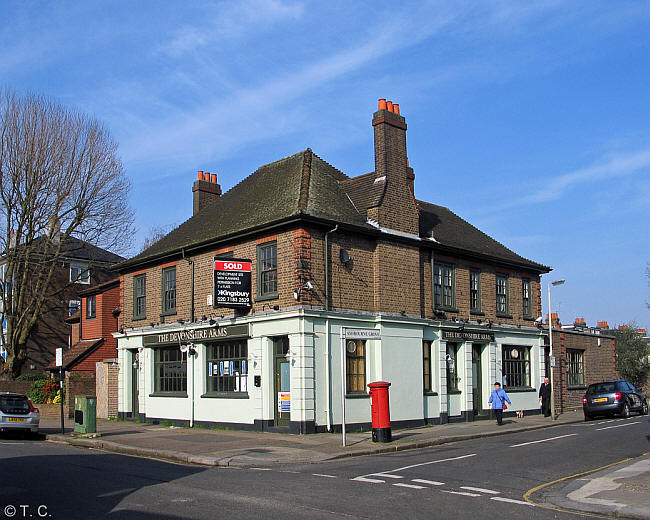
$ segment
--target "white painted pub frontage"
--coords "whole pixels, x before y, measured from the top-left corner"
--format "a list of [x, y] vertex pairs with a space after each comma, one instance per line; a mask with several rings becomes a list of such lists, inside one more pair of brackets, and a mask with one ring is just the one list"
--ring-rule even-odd
[[[466, 421], [489, 417], [488, 400], [494, 381], [501, 382], [512, 400], [512, 411], [539, 412], [537, 390], [545, 374], [543, 333], [539, 328], [428, 320], [390, 315], [327, 312], [298, 307], [291, 309], [258, 313], [237, 319], [172, 324], [130, 329], [117, 333], [119, 357], [119, 416], [154, 421], [167, 420], [187, 425], [218, 425], [236, 428], [307, 433], [341, 429], [342, 392], [345, 388], [346, 425], [350, 428], [369, 428], [371, 415], [367, 384], [376, 381], [389, 381], [391, 424], [395, 428], [454, 421]], [[342, 330], [369, 329], [377, 331], [378, 339], [340, 339]]]

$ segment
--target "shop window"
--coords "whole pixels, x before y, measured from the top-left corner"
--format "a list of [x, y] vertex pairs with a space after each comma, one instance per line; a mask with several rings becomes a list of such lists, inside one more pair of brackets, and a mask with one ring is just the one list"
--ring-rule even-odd
[[277, 284], [277, 242], [268, 242], [258, 246], [257, 254], [258, 266], [258, 300], [261, 298], [265, 299], [277, 297], [278, 293]]
[[458, 385], [459, 381], [458, 372], [458, 344], [454, 343], [447, 343], [446, 348], [446, 368], [447, 388], [447, 392], [455, 392], [459, 390]]
[[92, 319], [96, 318], [96, 295], [94, 295], [86, 297], [86, 318], [88, 319]]
[[497, 315], [508, 315], [509, 313], [508, 283], [508, 277], [505, 275], [496, 274], [496, 311]]
[[423, 385], [424, 393], [429, 393], [433, 392], [432, 375], [431, 341], [423, 341]]
[[584, 359], [584, 351], [580, 350], [567, 349], [566, 353], [567, 365], [567, 383], [569, 387], [574, 386], [585, 386]]
[[207, 372], [207, 394], [236, 393], [246, 393], [248, 390], [248, 375], [247, 340], [214, 343], [208, 347]]
[[470, 270], [470, 310], [474, 312], [480, 312], [481, 310], [480, 278], [480, 271], [476, 270]]
[[176, 266], [163, 269], [162, 274], [162, 314], [176, 314]]
[[133, 281], [134, 292], [133, 309], [133, 319], [146, 319], [146, 274], [141, 275], [134, 276]]
[[184, 353], [181, 352], [179, 346], [168, 347], [155, 349], [154, 362], [154, 387], [156, 393], [186, 394], [187, 390], [187, 361]]
[[434, 266], [434, 302], [435, 308], [450, 309], [455, 309], [455, 282], [454, 265], [436, 263]]
[[531, 294], [531, 283], [529, 279], [523, 279], [522, 284], [522, 290], [523, 312], [523, 317], [532, 317]]
[[83, 263], [70, 263], [70, 282], [82, 284], [90, 284], [90, 271], [87, 264]]
[[346, 345], [346, 393], [351, 394], [357, 394], [366, 393], [366, 383], [365, 362], [366, 344], [366, 340], [347, 340]]
[[530, 347], [522, 346], [503, 345], [502, 350], [502, 362], [503, 386], [509, 388], [530, 388], [531, 384], [530, 371]]

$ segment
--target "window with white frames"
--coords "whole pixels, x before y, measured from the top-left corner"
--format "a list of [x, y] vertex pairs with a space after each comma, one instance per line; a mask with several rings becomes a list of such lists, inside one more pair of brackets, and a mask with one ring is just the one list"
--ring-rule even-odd
[[83, 263], [75, 262], [70, 262], [70, 282], [82, 284], [90, 284], [90, 271], [87, 264]]

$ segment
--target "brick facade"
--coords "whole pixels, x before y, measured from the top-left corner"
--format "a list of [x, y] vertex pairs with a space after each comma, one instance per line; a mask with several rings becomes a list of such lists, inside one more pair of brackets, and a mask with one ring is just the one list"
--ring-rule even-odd
[[[619, 379], [615, 366], [615, 339], [610, 336], [592, 334], [588, 332], [583, 332], [553, 329], [553, 354], [556, 359], [556, 366], [554, 370], [554, 387], [556, 408], [558, 412], [574, 409], [582, 409], [582, 398], [588, 385], [595, 382]], [[585, 386], [568, 386], [567, 361], [567, 348], [584, 352], [584, 370]]]

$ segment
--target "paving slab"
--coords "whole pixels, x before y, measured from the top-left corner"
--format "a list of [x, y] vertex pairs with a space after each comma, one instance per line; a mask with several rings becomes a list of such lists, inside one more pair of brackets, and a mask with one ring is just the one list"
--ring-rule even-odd
[[546, 503], [554, 505], [566, 510], [580, 511], [614, 516], [618, 517], [642, 519], [650, 520], [650, 452], [641, 457], [623, 462], [589, 474], [578, 477], [569, 481], [560, 483], [545, 490], [542, 495]]

